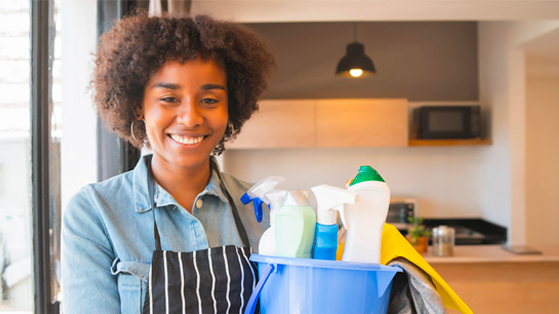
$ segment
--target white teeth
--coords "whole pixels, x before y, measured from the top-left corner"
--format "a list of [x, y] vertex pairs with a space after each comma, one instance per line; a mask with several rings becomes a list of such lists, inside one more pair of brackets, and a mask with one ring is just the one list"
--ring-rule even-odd
[[171, 135], [171, 138], [176, 141], [183, 144], [190, 145], [196, 144], [202, 141], [204, 137], [202, 136], [195, 138], [188, 137], [184, 136], [176, 135], [172, 134], [174, 135]]

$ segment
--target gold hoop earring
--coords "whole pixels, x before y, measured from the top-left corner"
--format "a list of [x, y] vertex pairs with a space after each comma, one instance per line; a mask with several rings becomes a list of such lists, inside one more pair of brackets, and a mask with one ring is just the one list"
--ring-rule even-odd
[[[135, 141], [140, 142], [135, 136], [134, 131], [134, 124], [136, 120], [134, 119], [131, 124], [130, 130], [131, 134], [131, 135]], [[143, 119], [141, 120], [144, 121], [145, 124], [145, 120]]]
[[234, 127], [231, 121], [229, 119], [228, 124], [228, 126], [231, 131], [232, 134], [234, 130]]

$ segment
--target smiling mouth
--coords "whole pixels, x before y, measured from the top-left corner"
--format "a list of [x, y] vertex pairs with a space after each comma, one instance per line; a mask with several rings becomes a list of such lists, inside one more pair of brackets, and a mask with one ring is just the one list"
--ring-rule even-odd
[[191, 137], [184, 136], [173, 134], [169, 134], [170, 137], [175, 141], [181, 144], [188, 145], [194, 145], [199, 143], [207, 136]]

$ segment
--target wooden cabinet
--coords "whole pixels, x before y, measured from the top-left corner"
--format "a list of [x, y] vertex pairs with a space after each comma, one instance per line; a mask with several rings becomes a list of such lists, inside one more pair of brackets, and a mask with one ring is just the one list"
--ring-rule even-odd
[[268, 100], [260, 102], [260, 109], [244, 126], [241, 133], [235, 141], [226, 145], [228, 149], [271, 148], [308, 147], [335, 147], [408, 146], [408, 111], [406, 99], [322, 99], [320, 100]]
[[[514, 314], [537, 313], [557, 313], [557, 297], [559, 293], [559, 262], [496, 262], [486, 263], [481, 262], [477, 263], [470, 263], [432, 264], [433, 267], [462, 300], [469, 306], [473, 313], [480, 314], [494, 314], [499, 313]], [[459, 314], [456, 310], [448, 309], [448, 314]]]
[[407, 146], [408, 138], [408, 112], [406, 99], [329, 99], [329, 100], [316, 100], [316, 146], [321, 147], [376, 147]]
[[[454, 249], [454, 255], [446, 257], [433, 256], [433, 247], [429, 245], [428, 252], [422, 255], [425, 259], [453, 290], [469, 307], [475, 314], [502, 314], [547, 313], [557, 313], [557, 296], [559, 296], [559, 246], [535, 246], [542, 254], [515, 255], [503, 249], [500, 245], [456, 245]], [[448, 310], [448, 314], [459, 314], [457, 310]]]
[[316, 131], [315, 120], [315, 100], [267, 100], [260, 103], [260, 110], [253, 115], [250, 120], [246, 122], [237, 138], [233, 142], [225, 144], [227, 149], [241, 149], [307, 147], [311, 147], [315, 145], [315, 135]]

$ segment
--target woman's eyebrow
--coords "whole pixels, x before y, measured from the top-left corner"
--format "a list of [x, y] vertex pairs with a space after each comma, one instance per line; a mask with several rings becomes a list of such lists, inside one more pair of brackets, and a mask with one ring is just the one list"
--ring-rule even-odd
[[180, 88], [180, 86], [176, 84], [170, 83], [156, 83], [150, 88], [164, 88], [174, 90], [179, 90]]
[[202, 85], [200, 89], [205, 91], [215, 89], [220, 89], [225, 91], [226, 90], [224, 86], [217, 84], [204, 84], [206, 85]]

